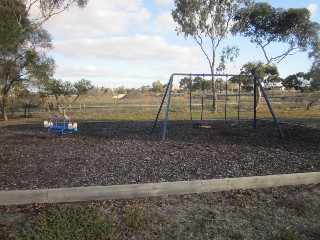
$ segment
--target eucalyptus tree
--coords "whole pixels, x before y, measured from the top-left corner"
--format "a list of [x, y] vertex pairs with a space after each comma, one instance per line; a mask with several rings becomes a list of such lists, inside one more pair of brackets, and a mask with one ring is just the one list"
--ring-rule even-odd
[[[235, 23], [232, 28], [232, 33], [241, 35], [250, 38], [251, 42], [256, 44], [263, 52], [265, 60], [265, 64], [278, 64], [288, 56], [296, 54], [298, 52], [305, 52], [307, 51], [316, 53], [315, 49], [319, 49], [319, 39], [320, 23], [310, 21], [311, 14], [309, 10], [305, 8], [291, 8], [287, 9], [281, 8], [275, 8], [264, 2], [260, 2], [246, 8], [239, 9], [233, 19]], [[280, 43], [282, 51], [275, 55], [271, 55], [272, 50], [274, 50], [274, 43]], [[310, 58], [314, 56], [309, 53]]]
[[[258, 62], [249, 62], [243, 65], [242, 68], [242, 73], [245, 74], [249, 74], [258, 76], [261, 81], [265, 84], [272, 84], [280, 81], [279, 74], [277, 66], [273, 65], [267, 65], [260, 61], [256, 61]], [[241, 77], [241, 81], [244, 89], [248, 89], [253, 85], [253, 81], [252, 77], [250, 78], [245, 77]], [[258, 87], [257, 96], [258, 100], [257, 103], [256, 108], [257, 110], [259, 106], [261, 101], [262, 96], [259, 85]]]
[[[53, 74], [55, 67], [54, 60], [46, 55], [48, 50], [52, 48], [51, 37], [47, 31], [42, 28], [42, 24], [53, 16], [66, 10], [72, 5], [76, 4], [80, 7], [84, 7], [88, 0], [2, 0], [0, 3], [0, 106], [2, 115], [4, 120], [8, 120], [6, 109], [8, 95], [12, 87], [16, 85], [32, 81], [36, 83], [40, 81], [49, 79]], [[32, 18], [30, 12], [38, 10], [38, 15]]]
[[[258, 2], [247, 8], [239, 9], [234, 18], [234, 24], [232, 28], [232, 33], [241, 35], [250, 38], [251, 42], [256, 44], [262, 51], [265, 59], [265, 65], [275, 66], [289, 56], [301, 52], [309, 52], [309, 57], [315, 59], [318, 54], [320, 47], [319, 35], [320, 29], [320, 23], [310, 21], [311, 14], [309, 10], [305, 8], [292, 8], [286, 9], [273, 7], [267, 3], [263, 2]], [[275, 44], [280, 44], [281, 52], [274, 54]], [[259, 90], [257, 94], [261, 94]]]
[[6, 112], [8, 96], [12, 88], [32, 80], [33, 79], [47, 78], [52, 75], [55, 67], [54, 60], [46, 55], [46, 51], [52, 47], [50, 35], [45, 30], [40, 27], [34, 27], [31, 23], [26, 12], [25, 5], [18, 0], [5, 0], [0, 2], [0, 85], [0, 106], [2, 115], [4, 120], [8, 120], [7, 111]]
[[[174, 0], [175, 8], [173, 9], [172, 14], [174, 21], [178, 23], [178, 27], [176, 29], [178, 35], [182, 35], [186, 38], [190, 37], [190, 38], [194, 39], [201, 49], [207, 60], [209, 65], [211, 74], [214, 74], [217, 60], [217, 52], [221, 46], [222, 41], [227, 37], [234, 17], [236, 12], [238, 12], [241, 8], [250, 6], [252, 0], [178, 0]], [[212, 111], [217, 112], [217, 100], [215, 82], [215, 78], [212, 76], [212, 87], [213, 96]], [[235, 56], [229, 50], [230, 55], [224, 57], [224, 61], [232, 56]], [[230, 47], [228, 49], [234, 49], [236, 48]], [[237, 56], [237, 51], [235, 53]]]
[[[311, 83], [311, 89], [314, 90], [320, 90], [320, 43], [317, 43], [319, 44], [314, 46], [316, 46], [313, 51], [309, 53], [309, 57], [313, 58], [314, 60], [311, 68], [309, 73], [311, 80], [310, 85]], [[319, 38], [317, 39], [319, 40]]]

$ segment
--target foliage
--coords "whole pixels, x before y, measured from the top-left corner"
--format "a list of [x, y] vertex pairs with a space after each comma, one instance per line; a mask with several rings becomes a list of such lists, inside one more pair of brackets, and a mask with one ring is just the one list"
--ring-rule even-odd
[[219, 72], [223, 72], [226, 68], [226, 65], [228, 59], [230, 62], [234, 62], [236, 57], [238, 57], [240, 49], [236, 46], [232, 46], [234, 47], [226, 46], [228, 47], [223, 48], [222, 53], [220, 57], [220, 61], [219, 65], [216, 70]]
[[284, 79], [282, 83], [283, 85], [284, 86], [288, 88], [292, 88], [296, 90], [302, 90], [310, 88], [310, 78], [309, 74], [306, 74], [302, 72], [301, 72], [294, 74], [290, 75]]
[[[261, 62], [253, 66], [244, 66], [247, 73], [257, 74], [259, 78], [269, 85], [273, 85], [280, 80], [275, 66], [289, 55], [302, 51], [309, 51], [309, 57], [315, 59], [314, 67], [319, 57], [320, 42], [319, 39], [320, 24], [315, 22], [310, 22], [310, 11], [305, 8], [294, 8], [286, 9], [273, 7], [267, 3], [255, 3], [247, 8], [243, 8], [237, 11], [233, 20], [235, 23], [232, 27], [232, 33], [242, 35], [250, 38], [251, 42], [255, 43], [263, 52], [266, 62], [265, 67]], [[281, 43], [283, 51], [272, 56], [269, 54], [273, 43]], [[302, 85], [303, 83], [294, 76], [290, 76], [283, 82], [287, 85]], [[261, 94], [258, 90], [258, 108], [261, 98]]]
[[[60, 114], [65, 118], [70, 118], [66, 114], [66, 110], [70, 107], [81, 97], [87, 94], [93, 87], [90, 80], [83, 79], [73, 84], [68, 81], [62, 82], [61, 80], [51, 79], [51, 80], [44, 82], [43, 88], [42, 95], [47, 98], [50, 96], [55, 96], [55, 102]], [[53, 108], [53, 104], [51, 102], [51, 108]]]
[[41, 214], [28, 222], [16, 239], [107, 239], [113, 236], [116, 230], [116, 224], [107, 218], [98, 208], [91, 206], [87, 206], [83, 207], [79, 205], [52, 205], [45, 213]]
[[[249, 62], [243, 65], [242, 68], [241, 74], [253, 75], [257, 75], [261, 81], [268, 85], [273, 85], [281, 80], [279, 77], [279, 73], [277, 67], [273, 65], [265, 65], [261, 62], [259, 61], [257, 62]], [[253, 83], [253, 77], [250, 77], [241, 76], [237, 77], [234, 77], [230, 78], [230, 82], [234, 83], [238, 83], [240, 79], [241, 85], [243, 90], [252, 89]]]
[[[267, 87], [270, 86], [274, 86], [276, 82], [277, 82], [281, 79], [279, 79], [279, 74], [278, 70], [276, 66], [270, 64], [266, 64], [266, 65], [259, 61], [260, 62], [249, 62], [244, 65], [243, 65], [241, 74], [242, 73], [249, 74], [256, 76], [258, 76], [262, 83], [263, 82]], [[253, 78], [248, 78], [246, 77], [241, 80], [242, 82], [242, 88], [245, 89], [251, 88], [253, 84]], [[262, 96], [261, 91], [259, 85], [257, 88], [257, 98], [258, 98], [257, 102], [256, 109], [258, 109], [261, 101]]]
[[249, 62], [243, 65], [242, 68], [242, 73], [256, 75], [258, 76], [260, 80], [264, 81], [266, 83], [273, 82], [278, 80], [279, 73], [277, 67], [273, 65], [265, 65], [260, 61], [256, 62]]
[[140, 88], [140, 92], [142, 93], [146, 93], [150, 91], [150, 86], [148, 85], [142, 85]]
[[[7, 100], [9, 92], [15, 85], [30, 81], [37, 83], [52, 77], [55, 67], [54, 60], [46, 55], [46, 51], [52, 47], [51, 42], [51, 38], [47, 31], [42, 28], [43, 23], [49, 19], [54, 15], [58, 14], [66, 10], [72, 5], [76, 4], [80, 7], [84, 7], [88, 0], [46, 0], [48, 1], [36, 0], [32, 1], [26, 0], [4, 0], [0, 2], [0, 92], [1, 96], [0, 103], [0, 107], [4, 120], [8, 120], [6, 109], [8, 105]], [[31, 11], [38, 11], [38, 14], [30, 14]], [[34, 18], [29, 17], [37, 15]]]
[[158, 79], [157, 81], [156, 81], [152, 83], [152, 87], [150, 89], [151, 93], [152, 92], [158, 93], [163, 92], [164, 88], [164, 87]]
[[[215, 74], [215, 65], [217, 61], [216, 57], [217, 51], [223, 39], [227, 36], [233, 19], [235, 14], [240, 8], [248, 6], [251, 2], [250, 0], [231, 0], [227, 1], [215, 0], [174, 0], [175, 8], [172, 12], [173, 20], [179, 24], [176, 30], [179, 36], [181, 33], [185, 38], [190, 37], [194, 39], [201, 49], [207, 60], [212, 74]], [[237, 56], [238, 52], [235, 47], [230, 47], [223, 52], [220, 67], [223, 71], [226, 60]], [[213, 103], [212, 108], [213, 112], [217, 112], [217, 98], [215, 92], [215, 80], [212, 76], [212, 81]], [[210, 45], [209, 49], [206, 49], [206, 45]], [[208, 44], [206, 44], [206, 39], [209, 39]]]
[[179, 81], [179, 85], [181, 89], [182, 88], [186, 90], [189, 90], [190, 89], [191, 79], [189, 77], [185, 77], [183, 78]]
[[320, 67], [318, 67], [313, 69], [312, 69], [310, 73], [311, 81], [310, 83], [312, 91], [313, 90], [320, 90]]
[[[308, 50], [312, 52], [319, 47], [319, 40], [318, 36], [320, 29], [320, 24], [315, 22], [310, 22], [310, 11], [305, 8], [292, 8], [286, 9], [273, 7], [267, 3], [263, 2], [253, 4], [251, 7], [240, 9], [235, 15], [234, 19], [235, 23], [232, 29], [233, 34], [239, 33], [244, 36], [250, 38], [251, 42], [256, 43], [263, 51], [267, 64], [278, 63], [283, 60], [286, 56], [294, 54], [300, 51], [306, 51]], [[268, 55], [268, 48], [273, 43], [282, 43], [287, 46], [283, 52], [276, 56], [272, 56]]]
[[128, 89], [123, 86], [121, 86], [116, 88], [115, 87], [114, 92], [117, 94], [126, 94], [128, 90], [126, 90]]
[[193, 83], [192, 90], [202, 90], [202, 91], [206, 90], [210, 90], [211, 88], [211, 82], [202, 78], [203, 77], [196, 77], [194, 78]]
[[0, 3], [0, 78], [1, 104], [1, 109], [4, 120], [7, 120], [6, 110], [7, 106], [7, 99], [11, 89], [26, 82], [43, 79], [48, 79], [53, 73], [55, 67], [53, 59], [46, 56], [46, 51], [51, 48], [51, 40], [50, 36], [45, 30], [40, 27], [34, 27], [28, 17], [24, 4], [17, 0], [11, 1], [7, 0]]
[[44, 0], [46, 1], [40, 0], [34, 0], [32, 1], [26, 0], [21, 1], [25, 4], [26, 8], [26, 14], [29, 14], [32, 9], [37, 9], [39, 13], [33, 20], [32, 18], [32, 24], [36, 26], [40, 26], [42, 25], [53, 16], [61, 13], [66, 10], [68, 10], [71, 6], [76, 5], [80, 8], [84, 8], [89, 0]]
[[190, 83], [191, 85], [191, 89], [192, 91], [210, 90], [211, 88], [211, 81], [206, 80], [201, 77], [198, 76], [193, 79], [191, 79], [187, 77], [182, 78], [179, 83], [180, 87], [181, 88], [182, 88], [189, 91], [190, 89]]

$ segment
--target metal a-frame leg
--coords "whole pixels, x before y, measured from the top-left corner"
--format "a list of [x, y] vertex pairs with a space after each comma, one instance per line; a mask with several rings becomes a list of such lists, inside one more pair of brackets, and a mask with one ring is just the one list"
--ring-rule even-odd
[[153, 133], [155, 128], [160, 114], [164, 103], [166, 97], [169, 89], [172, 89], [172, 81], [173, 77], [170, 77], [170, 78], [166, 87], [166, 89], [163, 96], [158, 112], [155, 120], [152, 127], [150, 132]]
[[[269, 109], [272, 115], [274, 121], [278, 129], [279, 133], [282, 138], [284, 138], [284, 134], [282, 129], [276, 116], [273, 110], [269, 100], [265, 91], [264, 90], [263, 86], [262, 86], [261, 82], [257, 76], [255, 76], [254, 79], [255, 84], [255, 88], [256, 88], [257, 83], [259, 85], [263, 95], [265, 99]], [[255, 114], [254, 112], [255, 116], [254, 115], [255, 120], [254, 120], [256, 123], [256, 95], [254, 100], [255, 104], [255, 110], [254, 108]], [[255, 94], [257, 92], [254, 90]]]

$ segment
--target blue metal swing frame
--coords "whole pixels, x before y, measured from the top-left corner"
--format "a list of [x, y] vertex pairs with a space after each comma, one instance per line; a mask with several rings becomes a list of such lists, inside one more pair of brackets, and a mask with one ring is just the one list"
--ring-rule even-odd
[[257, 105], [257, 87], [259, 86], [261, 90], [266, 102], [270, 112], [271, 112], [273, 119], [277, 127], [279, 134], [281, 138], [284, 138], [284, 134], [281, 126], [280, 125], [278, 120], [273, 110], [270, 102], [258, 76], [252, 75], [245, 75], [223, 74], [203, 74], [183, 73], [173, 73], [170, 77], [165, 92], [161, 101], [159, 109], [155, 120], [153, 124], [151, 130], [152, 134], [155, 128], [165, 100], [168, 93], [168, 97], [166, 109], [166, 113], [163, 128], [162, 137], [162, 141], [166, 141], [166, 135], [170, 108], [171, 98], [172, 89], [174, 76], [190, 76], [188, 77], [195, 76], [203, 77], [208, 76], [214, 76], [241, 77], [253, 77], [254, 81], [254, 97], [253, 124], [253, 128], [256, 129], [257, 123], [257, 113], [256, 109]]

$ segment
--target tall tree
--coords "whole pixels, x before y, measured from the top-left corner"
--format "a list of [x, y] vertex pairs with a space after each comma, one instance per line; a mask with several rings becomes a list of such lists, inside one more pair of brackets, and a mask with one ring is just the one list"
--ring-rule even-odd
[[[291, 8], [287, 9], [279, 8], [275, 8], [264, 2], [259, 2], [247, 8], [239, 9], [234, 18], [235, 23], [232, 28], [232, 34], [239, 34], [250, 38], [251, 42], [256, 44], [263, 52], [265, 59], [265, 64], [277, 64], [287, 57], [301, 51], [306, 52], [306, 51], [313, 52], [319, 45], [319, 38], [320, 24], [310, 20], [311, 15], [309, 10], [305, 8]], [[273, 43], [281, 43], [283, 51], [273, 56], [270, 55], [270, 51], [273, 47]]]
[[[262, 51], [264, 55], [266, 68], [269, 64], [272, 67], [284, 60], [287, 56], [296, 54], [298, 52], [309, 52], [309, 57], [314, 57], [314, 56], [319, 48], [319, 38], [320, 24], [310, 20], [311, 15], [309, 10], [305, 8], [291, 8], [287, 9], [281, 8], [275, 8], [264, 2], [256, 3], [247, 8], [240, 9], [235, 15], [234, 20], [235, 23], [232, 28], [232, 34], [239, 34], [250, 38], [251, 42], [256, 44]], [[281, 45], [282, 52], [272, 55], [271, 56], [271, 51], [276, 43]]]
[[283, 81], [283, 86], [287, 87], [288, 88], [293, 88], [296, 90], [303, 90], [307, 88], [310, 88], [310, 75], [302, 72], [298, 72], [300, 73], [293, 74], [286, 77]]
[[314, 41], [319, 44], [314, 44], [315, 47], [314, 47], [313, 51], [309, 53], [309, 57], [314, 59], [310, 72], [309, 73], [311, 80], [311, 89], [314, 90], [320, 90], [320, 47], [319, 34], [314, 40]]
[[[249, 62], [243, 65], [242, 68], [242, 73], [247, 74], [257, 75], [263, 82], [263, 83], [268, 84], [277, 82], [279, 79], [279, 73], [277, 67], [273, 65], [267, 65], [260, 61], [256, 62]], [[252, 78], [248, 78], [244, 77], [246, 78], [241, 78], [241, 79], [244, 89], [248, 87], [247, 86], [252, 84], [253, 86], [253, 80]], [[262, 96], [261, 91], [259, 86], [258, 85], [257, 92], [258, 96], [258, 101], [256, 106], [257, 110], [259, 106], [261, 101]]]
[[310, 81], [311, 89], [314, 90], [320, 90], [320, 68], [315, 68], [317, 69], [313, 69], [310, 74], [311, 74], [311, 83]]
[[55, 67], [53, 59], [46, 56], [46, 50], [51, 48], [51, 40], [50, 36], [45, 30], [40, 27], [34, 27], [30, 22], [25, 12], [25, 5], [18, 0], [5, 0], [0, 2], [0, 84], [0, 106], [2, 115], [4, 120], [8, 120], [7, 113], [6, 111], [8, 95], [13, 87], [36, 78], [46, 78], [52, 75]]
[[[172, 14], [174, 20], [179, 25], [176, 29], [178, 35], [184, 35], [185, 38], [192, 37], [201, 49], [207, 60], [209, 65], [211, 74], [215, 73], [216, 58], [217, 52], [223, 39], [226, 38], [229, 32], [231, 24], [235, 14], [240, 8], [248, 6], [251, 2], [251, 0], [174, 0], [175, 5], [175, 9], [173, 9]], [[212, 76], [212, 86], [213, 98], [212, 111], [217, 112], [217, 100], [215, 82], [215, 78]], [[210, 48], [207, 48], [208, 44]], [[226, 56], [225, 60], [229, 56]]]
[[[4, 120], [8, 120], [6, 111], [7, 97], [11, 89], [14, 85], [33, 80], [34, 81], [46, 80], [52, 76], [55, 67], [54, 60], [46, 55], [47, 50], [51, 48], [51, 38], [47, 31], [42, 28], [42, 24], [53, 16], [62, 12], [69, 8], [71, 5], [76, 4], [80, 7], [84, 7], [88, 0], [2, 0], [0, 3], [0, 91], [1, 94], [0, 103], [1, 112]], [[29, 14], [31, 10], [38, 9], [38, 14], [35, 18], [31, 19]]]

